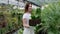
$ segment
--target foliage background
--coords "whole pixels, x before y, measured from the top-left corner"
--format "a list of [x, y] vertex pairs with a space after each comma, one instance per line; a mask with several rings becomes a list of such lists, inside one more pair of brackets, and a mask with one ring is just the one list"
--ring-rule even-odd
[[45, 7], [45, 9], [41, 11], [41, 17], [43, 25], [48, 31], [47, 30], [48, 34], [60, 34], [60, 2], [57, 3], [49, 4], [49, 6], [47, 7]]
[[[35, 25], [35, 29], [34, 27], [36, 33], [37, 33], [44, 28], [43, 32], [44, 31], [47, 30], [47, 33], [50, 34], [60, 34], [60, 2], [59, 2], [57, 3], [47, 4], [50, 6], [46, 7], [44, 8], [46, 9], [40, 10], [39, 8], [37, 9], [33, 9], [32, 12], [33, 15], [38, 16], [36, 15], [37, 13], [40, 17], [42, 22], [40, 23], [43, 23], [36, 26]], [[5, 18], [7, 22], [7, 26], [4, 28], [0, 28], [0, 34], [5, 34], [5, 33], [17, 28], [20, 26], [22, 27], [22, 29], [21, 27], [18, 31], [18, 34], [22, 34], [23, 31], [22, 23], [21, 18], [22, 20], [22, 16], [24, 12], [21, 12], [25, 10], [21, 10], [17, 8], [15, 9], [11, 8], [14, 6], [12, 5], [3, 6], [5, 5], [1, 6], [0, 10], [1, 8], [0, 13], [1, 14], [5, 15], [6, 18]], [[42, 28], [41, 26], [42, 24]], [[4, 10], [3, 11], [3, 9], [4, 9]]]

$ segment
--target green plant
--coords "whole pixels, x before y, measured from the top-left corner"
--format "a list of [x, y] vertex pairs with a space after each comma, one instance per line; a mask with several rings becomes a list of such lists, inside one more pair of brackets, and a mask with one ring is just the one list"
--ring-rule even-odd
[[31, 19], [34, 19], [32, 20], [36, 19], [40, 19], [41, 13], [41, 9], [39, 8], [37, 8], [36, 11], [32, 11], [34, 12], [31, 17]]
[[45, 7], [45, 9], [41, 11], [41, 20], [42, 18], [43, 28], [44, 26], [47, 30], [47, 33], [50, 34], [60, 34], [60, 29], [59, 31], [60, 26], [59, 28], [60, 24], [60, 6], [59, 8], [60, 4], [59, 2], [57, 3], [49, 4], [49, 6], [47, 7]]
[[[9, 32], [12, 31], [13, 29], [17, 29], [18, 27], [22, 27], [22, 24], [21, 24], [22, 21], [21, 20], [22, 19], [22, 14], [23, 12], [22, 11], [24, 11], [19, 9], [14, 9], [12, 8], [13, 7], [13, 5], [6, 5], [6, 8], [9, 8], [4, 11], [0, 9], [0, 15], [4, 15], [6, 17], [5, 20], [7, 21], [7, 26], [3, 28], [0, 28], [0, 34], [4, 34]], [[3, 6], [5, 8], [4, 6]], [[10, 9], [8, 10], [8, 9]], [[12, 8], [12, 9], [11, 8]], [[22, 13], [21, 13], [22, 12]]]
[[[37, 8], [37, 9], [32, 10], [32, 16], [31, 17], [33, 20], [40, 19], [41, 22], [41, 8]], [[37, 24], [34, 29], [35, 29], [35, 33], [36, 32], [35, 34], [38, 34], [38, 33], [42, 28], [41, 24]]]

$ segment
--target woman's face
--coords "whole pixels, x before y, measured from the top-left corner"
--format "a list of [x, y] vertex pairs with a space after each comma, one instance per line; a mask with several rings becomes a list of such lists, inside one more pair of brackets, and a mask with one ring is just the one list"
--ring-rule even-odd
[[28, 11], [31, 12], [32, 10], [32, 4], [29, 4]]

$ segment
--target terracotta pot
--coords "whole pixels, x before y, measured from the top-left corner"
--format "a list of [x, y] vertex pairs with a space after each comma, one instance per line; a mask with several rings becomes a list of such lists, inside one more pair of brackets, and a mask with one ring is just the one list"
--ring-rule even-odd
[[4, 15], [0, 15], [0, 28], [2, 28], [6, 27], [7, 23], [5, 19], [5, 16]]
[[41, 23], [41, 19], [34, 19], [36, 20], [31, 19], [30, 21], [29, 19], [29, 25], [32, 26], [36, 26], [36, 25]]
[[4, 23], [3, 21], [2, 28], [6, 27], [7, 23], [5, 21]]
[[0, 28], [3, 28], [7, 26], [7, 23], [6, 22], [2, 22], [1, 24], [0, 22]]

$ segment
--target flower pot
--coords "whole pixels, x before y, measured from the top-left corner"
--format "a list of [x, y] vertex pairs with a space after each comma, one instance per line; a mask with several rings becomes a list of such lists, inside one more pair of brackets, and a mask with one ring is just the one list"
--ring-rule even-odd
[[0, 28], [2, 28], [6, 27], [7, 23], [6, 24], [5, 16], [4, 15], [0, 15]]
[[41, 19], [34, 19], [36, 20], [31, 19], [30, 21], [29, 19], [29, 25], [32, 26], [36, 26], [36, 25], [41, 23]]

